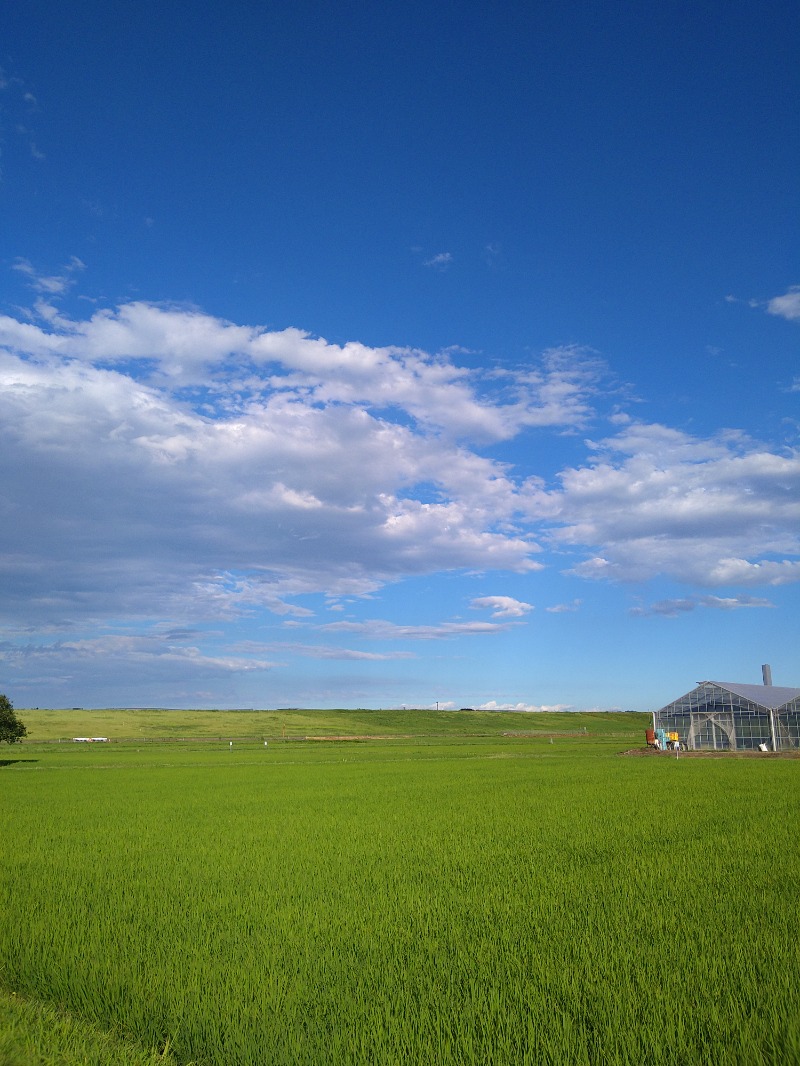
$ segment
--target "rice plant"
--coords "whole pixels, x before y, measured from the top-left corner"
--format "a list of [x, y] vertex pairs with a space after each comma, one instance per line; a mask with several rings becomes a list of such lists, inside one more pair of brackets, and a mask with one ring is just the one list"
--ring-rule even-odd
[[152, 1048], [168, 1046], [178, 1063], [268, 1066], [279, 1064], [425, 1063], [518, 1066], [523, 1063], [724, 1064], [800, 1062], [800, 986], [797, 957], [800, 862], [798, 762], [622, 759], [604, 743], [494, 737], [355, 745], [198, 747], [138, 752], [132, 746], [81, 752], [39, 749], [37, 762], [2, 770], [4, 856], [0, 862], [0, 984], [47, 1001]]

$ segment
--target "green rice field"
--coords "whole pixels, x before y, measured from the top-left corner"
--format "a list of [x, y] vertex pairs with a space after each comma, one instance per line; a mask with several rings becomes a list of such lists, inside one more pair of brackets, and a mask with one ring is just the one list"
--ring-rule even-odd
[[[621, 756], [623, 750], [642, 746], [647, 716], [404, 712], [19, 711], [30, 737], [0, 752], [3, 851], [0, 855], [0, 987], [21, 1003], [36, 1002], [151, 1055], [182, 1065], [346, 1064], [716, 1064], [800, 1063], [800, 833], [800, 760]], [[110, 744], [76, 745], [66, 737], [108, 735]]]

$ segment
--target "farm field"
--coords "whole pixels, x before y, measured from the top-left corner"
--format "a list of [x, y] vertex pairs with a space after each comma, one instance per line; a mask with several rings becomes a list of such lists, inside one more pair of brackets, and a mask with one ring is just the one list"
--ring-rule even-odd
[[[420, 712], [286, 712], [287, 729], [208, 732], [186, 712], [84, 712], [94, 714], [185, 714], [180, 730], [196, 738], [241, 735], [247, 740], [149, 744], [146, 737], [99, 745], [54, 744], [33, 716], [82, 712], [20, 712], [31, 738], [0, 753], [3, 853], [0, 859], [0, 983], [6, 992], [48, 1004], [146, 1049], [164, 1049], [180, 1064], [521, 1064], [800, 1063], [800, 966], [797, 960], [800, 861], [798, 761], [620, 758], [619, 751], [641, 743], [645, 716], [491, 715], [493, 731], [467, 716], [445, 726]], [[111, 718], [103, 729], [68, 728], [63, 735], [122, 735], [129, 722]], [[330, 736], [395, 735], [389, 740], [302, 740]], [[419, 714], [428, 726], [406, 727]]]

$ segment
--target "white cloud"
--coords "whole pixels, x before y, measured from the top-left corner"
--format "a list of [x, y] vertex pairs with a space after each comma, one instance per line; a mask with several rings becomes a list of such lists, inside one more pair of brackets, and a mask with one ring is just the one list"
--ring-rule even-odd
[[473, 599], [470, 605], [471, 609], [488, 609], [492, 611], [492, 618], [509, 618], [522, 617], [534, 609], [533, 605], [507, 596], [487, 596]]
[[[304, 616], [291, 598], [316, 591], [338, 596], [370, 594], [384, 582], [443, 569], [535, 571], [538, 545], [514, 523], [529, 505], [524, 491], [505, 466], [442, 434], [439, 422], [449, 420], [481, 437], [502, 438], [527, 414], [516, 404], [479, 394], [470, 373], [444, 357], [357, 345], [336, 346], [294, 330], [275, 333], [227, 323], [196, 311], [135, 303], [73, 322], [51, 308], [43, 324], [0, 317], [0, 416], [7, 431], [0, 459], [0, 514], [13, 531], [0, 562], [5, 591], [0, 613], [66, 625], [81, 617], [150, 616], [224, 618], [261, 609]], [[195, 399], [186, 390], [195, 374], [210, 386]], [[554, 375], [544, 367], [541, 380], [546, 387]], [[393, 401], [397, 422], [383, 410]], [[209, 391], [217, 397], [209, 411], [205, 406]]]
[[546, 705], [538, 705], [528, 704], [520, 702], [516, 703], [498, 703], [495, 701], [489, 701], [476, 708], [476, 710], [495, 711], [514, 711], [527, 713], [550, 712], [559, 712], [577, 710], [571, 705], [564, 704]]
[[790, 321], [796, 321], [800, 320], [800, 286], [791, 286], [785, 294], [770, 299], [767, 304], [767, 310], [770, 314], [785, 318]]
[[100, 309], [85, 321], [70, 320], [45, 303], [38, 305], [42, 326], [0, 315], [0, 345], [27, 357], [77, 360], [97, 366], [129, 365], [135, 377], [163, 390], [202, 387], [212, 398], [218, 412], [245, 412], [279, 394], [307, 405], [343, 404], [378, 412], [395, 412], [413, 418], [420, 428], [469, 439], [474, 442], [509, 440], [525, 427], [558, 427], [568, 430], [585, 426], [607, 373], [605, 365], [583, 349], [570, 347], [545, 351], [540, 365], [487, 378], [454, 363], [449, 352], [433, 356], [415, 349], [373, 348], [354, 342], [339, 346], [295, 328], [273, 331], [230, 323], [191, 309], [132, 302], [114, 310]]
[[660, 573], [695, 586], [774, 585], [800, 580], [800, 452], [777, 454], [737, 433], [725, 432], [709, 439], [697, 438], [665, 426], [634, 424], [594, 446], [595, 458], [585, 466], [562, 471], [560, 491], [531, 493], [531, 510], [550, 522], [552, 543], [562, 549], [589, 549], [589, 555], [568, 570], [577, 576], [628, 581], [645, 580]]
[[723, 558], [718, 561], [711, 572], [712, 584], [755, 585], [780, 586], [800, 580], [800, 561], [772, 561], [766, 560], [754, 562], [739, 558]]
[[[552, 349], [523, 369], [475, 372], [455, 362], [458, 354], [329, 342], [297, 329], [273, 330], [227, 322], [194, 309], [135, 302], [73, 320], [43, 301], [34, 320], [0, 315], [0, 416], [5, 432], [0, 458], [0, 520], [7, 535], [0, 559], [0, 618], [15, 626], [79, 632], [81, 625], [117, 619], [227, 622], [266, 611], [291, 623], [314, 617], [303, 597], [357, 598], [373, 595], [387, 582], [444, 571], [536, 573], [552, 556], [578, 576], [634, 581], [662, 574], [695, 586], [770, 586], [800, 580], [800, 459], [728, 431], [706, 440], [663, 426], [635, 423], [615, 408], [615, 436], [587, 445], [588, 459], [563, 471], [554, 487], [524, 464], [520, 470], [480, 452], [532, 429], [571, 434], [591, 423], [609, 373], [593, 353], [574, 347]], [[454, 639], [503, 632], [533, 608], [513, 597], [491, 596], [474, 599], [472, 608], [492, 611], [492, 620], [403, 626], [380, 620], [333, 622], [324, 632], [385, 641]], [[219, 670], [243, 657], [222, 646], [211, 651], [128, 641], [113, 654]], [[27, 263], [20, 270], [42, 289], [41, 277]], [[576, 608], [577, 602], [547, 608], [553, 613]], [[89, 655], [77, 645], [58, 655]]]

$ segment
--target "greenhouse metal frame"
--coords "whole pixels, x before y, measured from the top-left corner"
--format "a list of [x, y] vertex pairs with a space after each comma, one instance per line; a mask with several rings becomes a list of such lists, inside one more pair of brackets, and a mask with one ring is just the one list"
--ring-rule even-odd
[[765, 749], [775, 751], [800, 748], [800, 688], [704, 681], [691, 691], [653, 714], [654, 728], [678, 733], [681, 745], [689, 749], [737, 750]]

